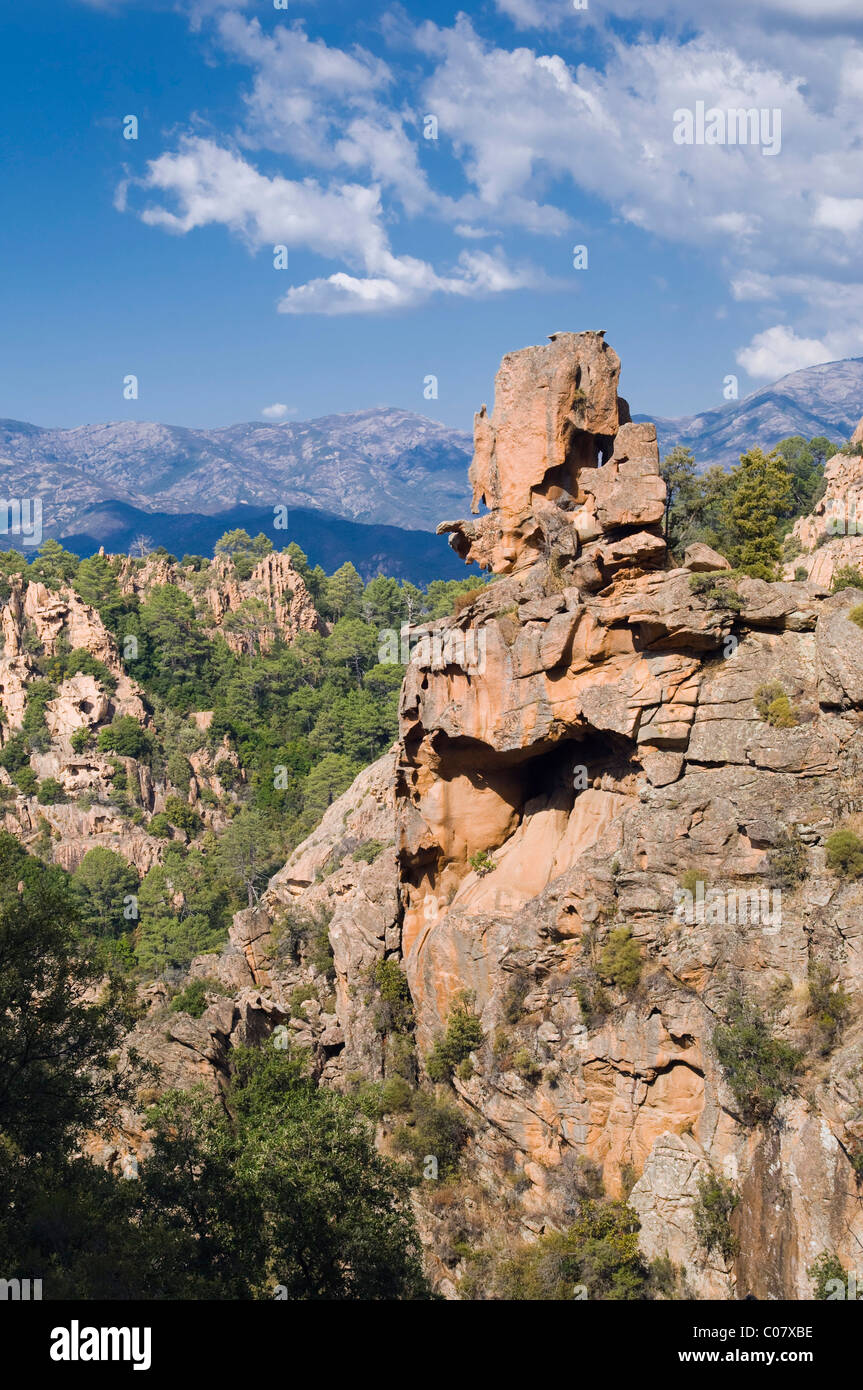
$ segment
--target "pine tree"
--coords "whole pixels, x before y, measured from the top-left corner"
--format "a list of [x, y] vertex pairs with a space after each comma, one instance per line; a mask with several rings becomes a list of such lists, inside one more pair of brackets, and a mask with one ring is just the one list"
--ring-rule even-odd
[[758, 447], [741, 456], [740, 465], [733, 470], [729, 501], [729, 512], [733, 541], [730, 557], [734, 565], [752, 576], [768, 580], [775, 580], [781, 552], [780, 540], [781, 520], [791, 503], [791, 474], [778, 448], [767, 455]]

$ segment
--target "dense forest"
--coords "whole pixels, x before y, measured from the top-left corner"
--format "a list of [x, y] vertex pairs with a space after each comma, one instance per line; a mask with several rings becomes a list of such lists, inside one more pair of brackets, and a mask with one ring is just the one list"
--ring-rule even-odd
[[[166, 844], [162, 857], [142, 878], [122, 856], [102, 847], [90, 851], [72, 878], [84, 928], [105, 960], [150, 976], [186, 966], [193, 956], [223, 943], [233, 911], [255, 901], [266, 881], [362, 769], [395, 740], [402, 665], [380, 662], [381, 633], [450, 613], [456, 595], [483, 582], [479, 579], [435, 581], [424, 589], [380, 575], [365, 585], [350, 561], [328, 577], [293, 544], [287, 549], [322, 618], [321, 631], [301, 631], [289, 645], [273, 627], [263, 602], [249, 598], [226, 618], [224, 631], [242, 636], [240, 653], [231, 650], [222, 631], [208, 634], [197, 597], [206, 587], [213, 561], [187, 555], [178, 563], [183, 584], [156, 584], [143, 597], [121, 592], [117, 577], [122, 558], [98, 555], [82, 560], [48, 539], [31, 561], [12, 549], [0, 553], [0, 599], [8, 598], [12, 576], [56, 590], [67, 584], [99, 613], [152, 715], [153, 729], [124, 714], [98, 733], [96, 747], [116, 757], [111, 804]], [[30, 756], [49, 745], [43, 712], [64, 678], [80, 671], [94, 676], [109, 693], [115, 684], [109, 671], [88, 652], [71, 650], [62, 638], [50, 657], [31, 644], [40, 678], [30, 683], [22, 728], [5, 739], [0, 758], [13, 783], [0, 787], [0, 796], [35, 795], [42, 805], [64, 796], [55, 779], [36, 780]], [[148, 817], [136, 799], [121, 759], [134, 758], [172, 788], [163, 811]], [[273, 544], [238, 530], [220, 540], [215, 553], [230, 560], [234, 577], [243, 581]], [[214, 755], [223, 795], [201, 788], [198, 806], [189, 806], [190, 756], [205, 747]], [[95, 740], [84, 727], [71, 737], [74, 751], [84, 754]], [[200, 813], [212, 806], [226, 821], [216, 837]], [[136, 895], [139, 916], [132, 922], [122, 912], [127, 895]], [[189, 715], [199, 709], [213, 712], [206, 732]], [[218, 760], [226, 746], [235, 756]]]

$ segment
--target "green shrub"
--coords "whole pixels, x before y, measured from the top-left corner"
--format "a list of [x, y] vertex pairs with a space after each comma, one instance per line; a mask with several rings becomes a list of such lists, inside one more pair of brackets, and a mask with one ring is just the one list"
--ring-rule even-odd
[[600, 959], [600, 971], [603, 977], [611, 980], [619, 988], [626, 991], [633, 989], [637, 986], [641, 973], [641, 958], [639, 946], [633, 939], [629, 928], [621, 927], [615, 929], [610, 933], [602, 951]]
[[850, 610], [847, 617], [859, 627], [863, 627], [863, 604], [858, 604]]
[[717, 1251], [728, 1264], [739, 1252], [739, 1242], [731, 1227], [731, 1218], [740, 1201], [739, 1193], [731, 1182], [724, 1178], [711, 1174], [700, 1179], [698, 1183], [698, 1195], [693, 1207], [695, 1231], [699, 1245], [708, 1256]]
[[459, 1107], [449, 1099], [421, 1090], [414, 1093], [410, 1119], [396, 1130], [393, 1140], [396, 1151], [413, 1159], [416, 1174], [421, 1176], [426, 1158], [433, 1157], [437, 1160], [439, 1177], [451, 1177], [457, 1172], [463, 1151], [471, 1133], [471, 1126]]
[[785, 562], [789, 562], [795, 559], [803, 553], [803, 547], [801, 541], [790, 532], [783, 538], [782, 549], [782, 557]]
[[834, 974], [826, 963], [814, 961], [810, 965], [808, 976], [809, 1008], [820, 1036], [820, 1052], [826, 1056], [835, 1045], [847, 1017], [851, 1003], [850, 997], [838, 983]]
[[173, 828], [169, 817], [163, 812], [155, 814], [151, 817], [146, 827], [147, 833], [155, 837], [168, 839], [172, 838], [172, 832]]
[[581, 1012], [586, 1026], [590, 1029], [597, 1028], [612, 1009], [612, 1001], [610, 995], [600, 983], [589, 984], [581, 980], [576, 982], [575, 989]]
[[375, 839], [370, 839], [363, 842], [357, 849], [353, 851], [353, 860], [360, 862], [373, 863], [377, 857], [381, 854], [385, 847], [383, 843]]
[[696, 868], [692, 868], [687, 870], [681, 875], [680, 880], [681, 887], [695, 898], [698, 883], [703, 883], [705, 893], [709, 880], [709, 875], [704, 871]]
[[57, 696], [57, 688], [52, 682], [45, 680], [37, 680], [27, 688], [26, 703], [21, 732], [24, 741], [32, 751], [46, 751], [50, 746], [51, 740], [46, 721], [47, 704]]
[[43, 805], [51, 805], [65, 802], [67, 798], [65, 791], [61, 783], [52, 777], [46, 777], [39, 785], [37, 793], [37, 801]]
[[757, 711], [763, 720], [772, 727], [786, 728], [795, 726], [798, 721], [796, 712], [788, 695], [778, 682], [774, 681], [762, 685], [756, 689], [753, 699]]
[[176, 796], [168, 796], [165, 802], [165, 814], [174, 826], [192, 835], [198, 833], [202, 828], [202, 822], [200, 816], [194, 808], [181, 798]]
[[584, 1200], [574, 1222], [565, 1232], [553, 1232], [515, 1249], [481, 1254], [460, 1288], [461, 1297], [513, 1301], [571, 1301], [577, 1286], [585, 1286], [589, 1300], [608, 1301], [633, 1301], [668, 1296], [668, 1270], [650, 1267], [638, 1249], [639, 1220], [634, 1210], [622, 1201], [595, 1201]]
[[192, 772], [191, 766], [185, 755], [180, 750], [174, 750], [169, 754], [166, 765], [166, 774], [171, 784], [181, 792], [188, 793]]
[[375, 1012], [375, 1030], [382, 1034], [409, 1032], [414, 1025], [414, 1010], [407, 979], [395, 960], [387, 959], [376, 962], [372, 974], [378, 997]]
[[849, 565], [838, 567], [834, 573], [831, 584], [831, 591], [835, 593], [848, 588], [863, 589], [863, 573], [858, 569]]
[[181, 991], [177, 993], [171, 1001], [170, 1008], [172, 1012], [183, 1012], [195, 1018], [200, 1018], [208, 1006], [207, 994], [216, 993], [224, 996], [226, 992], [219, 982], [212, 979], [195, 978]]
[[38, 781], [36, 775], [28, 765], [19, 768], [13, 774], [13, 779], [21, 792], [25, 796], [31, 796], [36, 793], [38, 786]]
[[10, 736], [0, 751], [0, 765], [11, 774], [23, 767], [29, 767], [30, 750], [27, 743], [20, 732]]
[[524, 1080], [530, 1084], [538, 1083], [542, 1075], [542, 1069], [527, 1047], [521, 1047], [514, 1053], [511, 1063], [512, 1069]]
[[152, 738], [133, 716], [125, 715], [115, 718], [110, 726], [103, 729], [98, 735], [98, 748], [102, 751], [111, 751], [122, 757], [130, 757], [137, 760], [148, 761], [152, 754], [153, 744]]
[[847, 1288], [847, 1273], [835, 1253], [829, 1253], [825, 1251], [820, 1254], [810, 1267], [806, 1269], [813, 1286], [813, 1299], [817, 1301], [827, 1301], [834, 1290], [828, 1290], [827, 1286], [830, 1281], [838, 1280]]
[[525, 1000], [531, 989], [532, 979], [528, 971], [520, 970], [511, 974], [502, 1000], [502, 1013], [506, 1022], [514, 1025], [518, 1022], [522, 1015]]
[[322, 906], [310, 911], [299, 908], [288, 908], [281, 913], [274, 924], [271, 936], [271, 952], [276, 960], [297, 963], [304, 959], [317, 973], [325, 975], [331, 982], [335, 977], [332, 950], [329, 940], [329, 926], [333, 913]]
[[215, 764], [215, 773], [224, 789], [228, 791], [232, 789], [241, 779], [241, 775], [240, 771], [234, 763], [228, 759], [222, 759]]
[[484, 1036], [479, 1018], [473, 1011], [471, 997], [463, 993], [456, 1001], [448, 1019], [446, 1031], [443, 1037], [438, 1038], [425, 1064], [429, 1077], [434, 1081], [448, 1081], [456, 1067], [483, 1044]]
[[691, 575], [689, 581], [690, 589], [694, 594], [721, 611], [739, 613], [743, 607], [743, 600], [731, 584], [727, 577], [720, 577], [715, 573]]
[[93, 740], [92, 730], [87, 726], [83, 726], [73, 732], [70, 740], [73, 751], [77, 754], [83, 754]]
[[713, 1046], [744, 1123], [755, 1124], [769, 1119], [779, 1101], [791, 1091], [795, 1074], [800, 1066], [801, 1053], [790, 1045], [773, 1037], [763, 1016], [755, 1005], [738, 994], [730, 1000], [728, 1023], [717, 1025], [713, 1035]]
[[482, 850], [469, 857], [469, 862], [472, 869], [481, 877], [493, 871], [496, 867], [496, 863], [487, 850]]
[[784, 890], [790, 891], [806, 878], [808, 861], [806, 846], [796, 831], [787, 831], [783, 830], [768, 853], [768, 863], [772, 882]]
[[334, 957], [329, 935], [329, 926], [332, 919], [332, 912], [321, 908], [313, 916], [306, 940], [308, 960], [314, 970], [331, 982], [335, 979]]
[[308, 1001], [316, 998], [316, 991], [309, 985], [299, 985], [291, 992], [289, 1000], [289, 1005], [291, 1016], [302, 1019], [306, 1017], [305, 1013], [301, 1006]]
[[825, 841], [828, 866], [843, 878], [859, 878], [863, 873], [863, 843], [855, 833], [849, 829], [839, 829], [831, 834]]
[[412, 1094], [411, 1086], [403, 1077], [396, 1075], [386, 1079], [381, 1085], [381, 1103], [384, 1114], [391, 1114], [406, 1110], [410, 1107]]
[[795, 568], [794, 579], [797, 582], [804, 582], [808, 580], [808, 569], [804, 566], [798, 566]]

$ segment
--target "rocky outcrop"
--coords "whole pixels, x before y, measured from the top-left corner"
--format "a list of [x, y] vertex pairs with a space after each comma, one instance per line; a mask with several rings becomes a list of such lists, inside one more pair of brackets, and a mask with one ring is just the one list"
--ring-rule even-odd
[[[159, 859], [165, 842], [147, 834], [141, 817], [164, 810], [166, 797], [174, 792], [163, 769], [156, 777], [148, 763], [99, 749], [98, 734], [117, 717], [129, 716], [147, 730], [158, 745], [161, 733], [140, 688], [126, 671], [115, 640], [98, 614], [68, 585], [49, 590], [44, 584], [12, 576], [8, 596], [0, 611], [0, 748], [21, 732], [32, 684], [42, 679], [53, 658], [79, 651], [105, 668], [96, 675], [80, 671], [53, 682], [57, 693], [44, 704], [44, 747], [29, 756], [29, 767], [39, 781], [54, 779], [64, 799], [45, 805], [16, 787], [9, 772], [0, 768], [0, 818], [5, 828], [67, 869], [73, 872], [89, 849], [99, 846], [119, 852], [143, 874]], [[204, 788], [221, 797], [225, 791], [215, 767], [224, 760], [237, 765], [237, 756], [224, 739], [217, 749], [206, 748], [203, 736], [199, 750], [190, 753], [189, 801], [194, 805]], [[218, 830], [225, 824], [224, 812], [212, 806], [213, 798], [199, 810], [208, 827]], [[166, 573], [164, 557], [155, 557], [151, 581], [158, 584]], [[91, 735], [83, 752], [73, 738], [86, 729]], [[210, 725], [200, 714], [196, 720], [202, 736]], [[119, 775], [124, 794], [118, 798], [115, 783]]]
[[[218, 556], [201, 571], [192, 574], [168, 556], [152, 553], [143, 562], [125, 558], [121, 563], [118, 581], [123, 592], [138, 595], [144, 600], [154, 586], [172, 584], [190, 595], [203, 610], [203, 622], [210, 632], [219, 630], [233, 651], [245, 650], [251, 640], [263, 650], [268, 650], [278, 632], [289, 643], [302, 631], [321, 630], [321, 621], [304, 581], [286, 551], [274, 551], [259, 560], [247, 579], [239, 579], [230, 558]], [[246, 632], [240, 620], [251, 604], [256, 605]]]
[[[863, 458], [859, 454], [839, 452], [825, 464], [823, 494], [810, 515], [801, 518], [795, 523], [792, 534], [796, 556], [785, 564], [785, 575], [790, 578], [799, 571], [804, 571], [807, 580], [828, 589], [838, 568], [847, 567], [863, 572]], [[851, 448], [863, 445], [863, 420], [861, 420], [850, 440]]]
[[540, 555], [559, 560], [582, 556], [572, 578], [581, 589], [599, 588], [614, 573], [633, 564], [661, 562], [666, 549], [658, 526], [664, 515], [665, 487], [659, 475], [659, 459], [654, 426], [630, 423], [628, 405], [617, 395], [620, 361], [600, 333], [556, 333], [547, 347], [528, 348], [505, 357], [496, 378], [494, 411], [489, 418], [485, 405], [475, 418], [475, 452], [470, 471], [475, 514], [483, 503], [491, 510], [477, 522], [445, 522], [438, 528], [462, 557], [498, 574], [514, 573], [532, 565]]
[[[668, 1253], [697, 1297], [807, 1298], [811, 1261], [828, 1250], [853, 1269], [863, 1233], [857, 1174], [863, 1149], [863, 888], [827, 870], [825, 840], [839, 825], [860, 826], [863, 809], [863, 633], [850, 619], [854, 590], [831, 595], [817, 584], [729, 578], [722, 556], [692, 546], [683, 568], [670, 568], [661, 531], [664, 497], [652, 427], [632, 424], [617, 391], [620, 362], [599, 334], [555, 334], [549, 345], [509, 355], [498, 374], [494, 412], [477, 415], [473, 502], [489, 509], [475, 521], [444, 524], [458, 552], [498, 575], [454, 617], [430, 625], [405, 674], [396, 752], [367, 769], [277, 875], [258, 907], [238, 915], [227, 952], [195, 963], [234, 994], [231, 1027], [285, 1027], [312, 1050], [318, 1076], [335, 1085], [388, 1074], [387, 1036], [375, 1014], [370, 978], [380, 960], [399, 961], [410, 985], [419, 1058], [425, 1059], [467, 990], [485, 1039], [451, 1083], [471, 1126], [471, 1180], [509, 1198], [479, 1219], [477, 1242], [488, 1241], [505, 1208], [525, 1238], [566, 1225], [572, 1164], [595, 1165], [610, 1195], [627, 1193], [641, 1220], [641, 1246], [650, 1258]], [[719, 1060], [715, 1035], [741, 996], [759, 1008], [774, 1038], [800, 1051], [799, 1068], [768, 1116], [752, 1120]], [[695, 1220], [701, 1181], [710, 1176], [732, 1182], [741, 1199], [732, 1223], [739, 1254], [728, 1261], [700, 1245]], [[302, 924], [324, 911], [335, 960], [329, 979], [303, 945]], [[826, 1041], [813, 1004], [812, 980], [849, 997], [840, 1026]], [[438, 1253], [429, 1261], [441, 1290], [453, 1295], [462, 1267]], [[420, 1188], [421, 1227], [431, 1242], [442, 1221]], [[767, 680], [786, 697], [778, 718], [764, 701]], [[626, 942], [630, 971], [613, 963]]]

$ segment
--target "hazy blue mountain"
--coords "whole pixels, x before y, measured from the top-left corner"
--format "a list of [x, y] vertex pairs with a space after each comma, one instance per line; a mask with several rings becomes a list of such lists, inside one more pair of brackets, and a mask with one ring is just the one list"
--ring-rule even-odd
[[717, 463], [727, 467], [737, 463], [741, 454], [754, 445], [769, 449], [786, 436], [800, 434], [808, 438], [821, 433], [837, 443], [846, 442], [863, 414], [863, 358], [855, 358], [814, 366], [794, 372], [736, 402], [729, 402], [700, 414], [672, 419], [663, 419], [648, 415], [635, 415], [636, 420], [654, 420], [663, 456], [673, 445], [682, 444], [692, 449], [700, 470]]
[[329, 574], [349, 559], [366, 580], [381, 573], [423, 584], [435, 578], [465, 578], [472, 572], [452, 551], [444, 538], [429, 532], [351, 522], [318, 509], [290, 508], [287, 531], [273, 531], [273, 511], [242, 505], [217, 514], [149, 512], [115, 501], [81, 509], [78, 532], [60, 537], [67, 548], [83, 557], [95, 553], [102, 545], [108, 553], [127, 553], [141, 534], [149, 539], [151, 548], [161, 544], [179, 558], [186, 554], [211, 555], [216, 541], [227, 531], [241, 526], [253, 535], [262, 531], [272, 539], [276, 548], [295, 540], [306, 553], [313, 565], [319, 563]]
[[[276, 545], [294, 540], [328, 571], [350, 557], [364, 575], [385, 572], [417, 580], [465, 575], [465, 568], [433, 530], [439, 521], [469, 514], [467, 469], [473, 447], [469, 435], [411, 412], [387, 407], [282, 424], [252, 422], [209, 430], [128, 421], [52, 430], [13, 420], [0, 421], [0, 497], [42, 498], [44, 534], [62, 538], [78, 552], [127, 550], [140, 533], [176, 553], [209, 553], [223, 531], [239, 526], [271, 535]], [[850, 436], [863, 412], [863, 357], [820, 365], [795, 372], [739, 401], [679, 419], [655, 419], [663, 454], [677, 442], [692, 448], [700, 469], [718, 463], [729, 467], [753, 444], [768, 448], [789, 434], [824, 434], [839, 444]], [[273, 507], [288, 506], [288, 532], [273, 532]]]
[[430, 531], [440, 520], [463, 514], [468, 506], [467, 467], [473, 450], [470, 436], [435, 421], [395, 408], [382, 408], [306, 421], [277, 424], [249, 423], [208, 430], [129, 421], [61, 429], [45, 429], [17, 421], [0, 421], [0, 488], [3, 496], [42, 496], [46, 531], [54, 535], [78, 532], [81, 509], [98, 501], [119, 501], [148, 512], [219, 514], [239, 505], [271, 509], [275, 506], [317, 508], [348, 520]]

